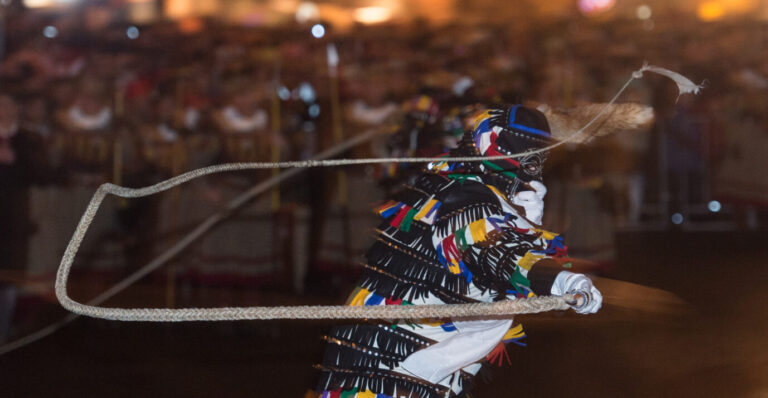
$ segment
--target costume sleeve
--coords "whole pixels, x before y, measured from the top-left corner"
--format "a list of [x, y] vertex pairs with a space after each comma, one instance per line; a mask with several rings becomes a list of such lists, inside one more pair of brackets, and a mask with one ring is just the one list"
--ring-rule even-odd
[[[534, 295], [548, 295], [560, 267], [555, 258], [565, 256], [565, 248], [561, 236], [532, 227], [520, 215], [521, 211], [510, 206], [500, 204], [501, 194], [483, 186], [492, 196], [485, 195], [485, 199], [468, 201], [464, 208], [438, 214], [432, 240], [440, 262], [453, 274], [460, 274], [482, 289], [490, 289], [499, 299], [507, 296], [528, 297]], [[456, 194], [464, 196], [467, 186]], [[475, 187], [479, 192], [482, 187]]]

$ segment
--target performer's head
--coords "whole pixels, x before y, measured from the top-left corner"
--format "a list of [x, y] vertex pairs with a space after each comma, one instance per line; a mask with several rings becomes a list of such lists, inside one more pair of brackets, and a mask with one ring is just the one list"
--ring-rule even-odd
[[[522, 153], [546, 147], [554, 142], [551, 135], [548, 121], [545, 115], [538, 110], [520, 105], [505, 105], [490, 108], [476, 117], [472, 137], [476, 150], [483, 156], [489, 157]], [[504, 178], [515, 182], [512, 189], [517, 189], [520, 182], [541, 181], [543, 164], [547, 156], [547, 152], [539, 152], [520, 157], [483, 161], [481, 167], [485, 172], [494, 173]]]
[[[471, 138], [478, 153], [485, 157], [521, 154], [543, 148], [559, 141], [566, 140], [576, 143], [585, 143], [596, 137], [616, 133], [630, 133], [648, 129], [654, 118], [653, 109], [647, 106], [632, 103], [612, 104], [588, 104], [567, 109], [553, 108], [545, 104], [528, 102], [524, 105], [508, 105], [492, 107], [476, 117]], [[520, 182], [541, 181], [542, 167], [548, 152], [539, 152], [506, 159], [490, 160], [482, 162], [481, 169], [484, 173], [494, 173], [514, 182], [511, 188], [513, 194], [519, 187]]]

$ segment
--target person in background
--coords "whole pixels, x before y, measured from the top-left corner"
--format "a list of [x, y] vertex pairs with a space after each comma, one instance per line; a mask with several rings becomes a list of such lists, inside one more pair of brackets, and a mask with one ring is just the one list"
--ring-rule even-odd
[[[29, 237], [37, 230], [36, 222], [30, 218], [30, 185], [51, 182], [53, 174], [48, 166], [48, 162], [41, 137], [20, 127], [19, 110], [17, 103], [12, 97], [2, 94], [0, 98], [0, 270], [24, 271], [27, 265]], [[5, 339], [12, 316], [15, 304], [16, 292], [14, 285], [7, 285], [0, 282], [0, 343]]]

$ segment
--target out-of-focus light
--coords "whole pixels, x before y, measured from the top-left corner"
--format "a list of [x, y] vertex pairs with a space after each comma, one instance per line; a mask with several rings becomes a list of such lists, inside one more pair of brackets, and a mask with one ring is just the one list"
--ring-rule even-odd
[[285, 101], [289, 100], [291, 96], [291, 92], [288, 88], [284, 86], [280, 86], [277, 90], [277, 94], [280, 99], [284, 101]]
[[320, 108], [319, 104], [313, 104], [309, 107], [308, 112], [310, 117], [313, 118], [317, 118], [320, 114]]
[[270, 3], [270, 7], [276, 11], [282, 13], [287, 14], [291, 14], [295, 12], [298, 6], [299, 2], [296, 0], [272, 0]]
[[129, 26], [126, 31], [126, 35], [129, 39], [133, 40], [138, 38], [140, 34], [139, 29], [135, 26]]
[[362, 7], [354, 10], [353, 14], [356, 21], [365, 24], [374, 24], [384, 22], [388, 20], [392, 17], [392, 13], [390, 9], [383, 7]]
[[178, 24], [180, 31], [186, 34], [190, 34], [198, 32], [202, 30], [204, 26], [203, 22], [201, 19], [194, 17], [189, 17], [187, 18], [181, 19]]
[[312, 26], [311, 31], [312, 36], [316, 38], [322, 38], [325, 34], [325, 27], [321, 24], [316, 24]]
[[646, 20], [650, 18], [652, 15], [652, 10], [650, 6], [645, 4], [637, 7], [636, 12], [637, 17], [642, 20]]
[[58, 34], [58, 30], [55, 26], [49, 25], [50, 26], [46, 26], [43, 30], [43, 34], [45, 37], [50, 39], [55, 38]]
[[714, 21], [722, 18], [725, 14], [725, 10], [722, 4], [716, 1], [710, 1], [699, 4], [697, 11], [698, 18], [704, 21]]
[[30, 8], [39, 8], [50, 7], [55, 5], [55, 0], [23, 0], [23, 3], [25, 7]]
[[714, 213], [719, 212], [722, 208], [722, 206], [720, 202], [716, 200], [713, 200], [708, 203], [708, 210]]
[[580, 11], [586, 15], [594, 14], [609, 10], [615, 5], [615, 0], [579, 0], [579, 7]]
[[299, 98], [306, 103], [310, 103], [315, 101], [316, 97], [315, 92], [313, 88], [309, 83], [304, 82], [299, 85], [298, 92]]
[[[23, 0], [23, 5], [28, 8], [36, 8], [57, 7], [61, 7], [70, 5], [74, 5], [79, 0]], [[6, 3], [4, 0], [3, 2], [4, 6]]]
[[655, 23], [652, 19], [648, 19], [644, 21], [642, 26], [644, 30], [649, 31], [653, 30], [655, 26]]
[[0, 4], [2, 4], [2, 6], [9, 6], [11, 4], [12, 0], [0, 0]]
[[305, 23], [310, 21], [319, 19], [320, 14], [319, 9], [315, 3], [311, 2], [302, 2], [297, 8], [295, 16], [298, 23]]
[[671, 217], [671, 222], [676, 225], [679, 225], [683, 223], [684, 219], [683, 215], [680, 213], [674, 213]]

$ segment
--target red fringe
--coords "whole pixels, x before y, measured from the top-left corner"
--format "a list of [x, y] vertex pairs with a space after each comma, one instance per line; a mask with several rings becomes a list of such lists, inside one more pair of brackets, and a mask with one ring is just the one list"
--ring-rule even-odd
[[488, 354], [487, 358], [490, 363], [499, 367], [503, 366], [504, 358], [508, 364], [511, 365], [511, 360], [505, 345], [504, 342], [499, 342], [499, 344]]

